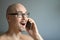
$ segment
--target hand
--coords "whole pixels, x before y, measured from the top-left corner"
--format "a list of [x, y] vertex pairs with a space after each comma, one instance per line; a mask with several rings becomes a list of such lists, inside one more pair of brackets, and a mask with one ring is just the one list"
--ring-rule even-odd
[[42, 38], [39, 33], [35, 22], [33, 19], [29, 18], [28, 21], [31, 22], [27, 25], [31, 25], [30, 26], [30, 29], [29, 26], [27, 27], [26, 28], [26, 29], [30, 36], [36, 40], [40, 40], [41, 39], [42, 40]]

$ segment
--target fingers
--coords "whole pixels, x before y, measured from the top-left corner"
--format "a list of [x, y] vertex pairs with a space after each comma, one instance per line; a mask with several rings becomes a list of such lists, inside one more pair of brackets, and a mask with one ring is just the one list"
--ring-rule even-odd
[[28, 19], [31, 23], [35, 23], [33, 19], [32, 18], [28, 18]]
[[37, 33], [38, 31], [37, 26], [35, 22], [32, 18], [29, 18], [29, 20], [32, 24], [31, 30], [34, 30], [32, 31]]

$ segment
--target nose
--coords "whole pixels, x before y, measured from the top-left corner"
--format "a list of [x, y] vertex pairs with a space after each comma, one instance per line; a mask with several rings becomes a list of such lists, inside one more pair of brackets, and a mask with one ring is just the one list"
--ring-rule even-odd
[[25, 20], [25, 16], [23, 14], [22, 16], [22, 20]]

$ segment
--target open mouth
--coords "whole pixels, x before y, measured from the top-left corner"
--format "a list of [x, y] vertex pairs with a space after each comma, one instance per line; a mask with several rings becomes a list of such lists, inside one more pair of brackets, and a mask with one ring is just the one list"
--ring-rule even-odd
[[26, 23], [22, 23], [20, 24], [24, 26], [25, 24]]

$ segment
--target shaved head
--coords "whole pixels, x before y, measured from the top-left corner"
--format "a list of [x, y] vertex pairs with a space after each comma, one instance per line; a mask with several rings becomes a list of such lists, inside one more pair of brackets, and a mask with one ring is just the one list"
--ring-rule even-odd
[[7, 10], [6, 14], [11, 13], [15, 13], [19, 11], [23, 11], [21, 12], [24, 13], [27, 11], [25, 7], [21, 4], [19, 3], [15, 3], [17, 4], [13, 4], [8, 7]]

